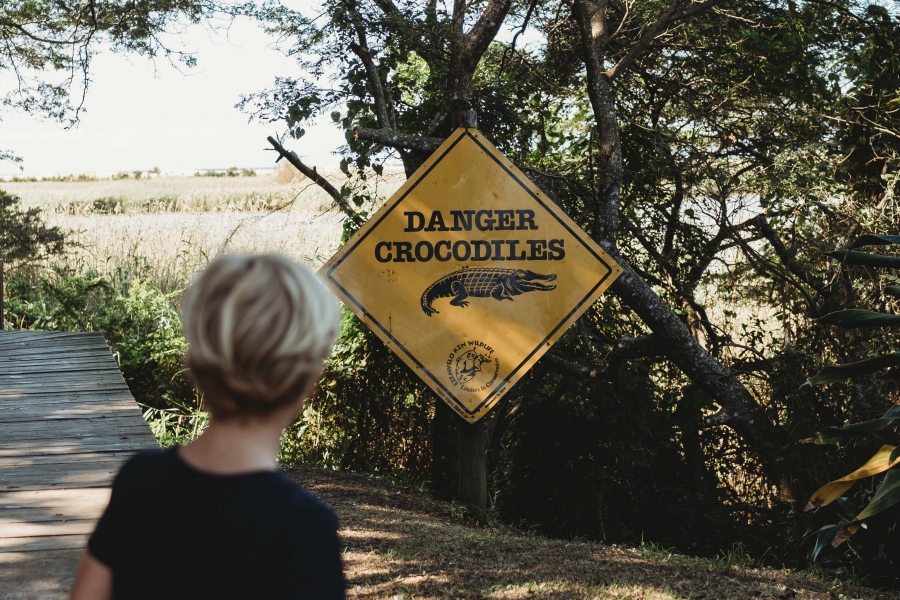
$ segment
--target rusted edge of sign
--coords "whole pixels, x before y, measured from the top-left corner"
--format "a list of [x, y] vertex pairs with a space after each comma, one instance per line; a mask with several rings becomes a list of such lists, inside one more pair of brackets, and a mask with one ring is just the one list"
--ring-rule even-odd
[[[591, 306], [622, 272], [622, 268], [566, 214], [477, 130], [464, 125], [456, 130], [350, 239], [321, 268], [318, 273], [346, 305], [411, 368], [426, 375], [422, 379], [463, 418], [474, 423], [520, 379], [578, 318], [586, 310]], [[458, 143], [466, 138], [470, 139], [495, 162], [561, 225], [608, 269], [607, 274], [583, 297], [569, 313], [495, 388], [478, 406], [470, 410], [433, 374], [392, 335], [391, 331], [371, 315], [332, 275], [341, 263]]]

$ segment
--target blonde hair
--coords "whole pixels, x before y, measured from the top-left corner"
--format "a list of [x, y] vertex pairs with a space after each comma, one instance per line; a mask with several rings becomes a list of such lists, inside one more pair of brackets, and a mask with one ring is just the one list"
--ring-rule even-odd
[[187, 362], [194, 380], [204, 394], [205, 403], [214, 416], [225, 417], [240, 413], [263, 413], [296, 400], [311, 385], [335, 339], [339, 324], [339, 310], [336, 300], [312, 273], [289, 259], [275, 255], [229, 255], [215, 259], [195, 280], [183, 296], [182, 307], [184, 332], [188, 341]]

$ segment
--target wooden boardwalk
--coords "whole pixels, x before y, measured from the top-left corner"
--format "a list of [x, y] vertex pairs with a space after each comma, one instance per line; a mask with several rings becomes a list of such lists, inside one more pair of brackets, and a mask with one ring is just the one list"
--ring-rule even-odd
[[158, 446], [128, 388], [101, 333], [16, 332], [0, 331], [0, 554], [82, 548], [109, 498], [109, 487], [119, 467], [135, 450]]

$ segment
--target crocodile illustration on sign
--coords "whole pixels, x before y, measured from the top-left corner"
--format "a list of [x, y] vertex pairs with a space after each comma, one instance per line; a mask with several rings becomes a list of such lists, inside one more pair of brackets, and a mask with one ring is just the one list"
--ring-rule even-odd
[[529, 270], [519, 269], [485, 268], [465, 268], [443, 276], [426, 288], [421, 298], [421, 306], [426, 315], [430, 316], [439, 312], [431, 305], [435, 299], [452, 297], [449, 304], [465, 308], [469, 304], [467, 297], [491, 297], [497, 300], [513, 300], [513, 296], [534, 291], [550, 291], [556, 289], [556, 284], [548, 283], [556, 280], [557, 276], [553, 274], [543, 275]]

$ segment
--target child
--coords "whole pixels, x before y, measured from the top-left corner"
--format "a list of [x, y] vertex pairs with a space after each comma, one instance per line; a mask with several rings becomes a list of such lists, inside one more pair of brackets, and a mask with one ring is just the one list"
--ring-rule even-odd
[[336, 302], [312, 273], [283, 257], [267, 256], [228, 256], [215, 259], [184, 294], [183, 314], [188, 366], [210, 413], [209, 427], [187, 446], [138, 453], [124, 465], [114, 482], [110, 503], [91, 537], [72, 591], [72, 600], [125, 599], [344, 599], [344, 587], [336, 518], [332, 511], [275, 469], [282, 430], [296, 418], [320, 374], [322, 362], [336, 337], [339, 316]]

